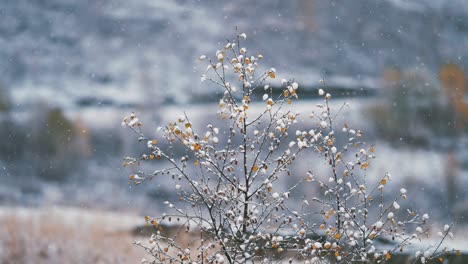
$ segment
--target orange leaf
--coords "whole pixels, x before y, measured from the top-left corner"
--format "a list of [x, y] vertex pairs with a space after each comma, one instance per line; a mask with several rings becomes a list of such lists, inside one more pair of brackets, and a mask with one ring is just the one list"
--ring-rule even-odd
[[369, 167], [369, 163], [365, 162], [367, 163], [363, 163], [360, 167], [362, 170], [367, 169]]

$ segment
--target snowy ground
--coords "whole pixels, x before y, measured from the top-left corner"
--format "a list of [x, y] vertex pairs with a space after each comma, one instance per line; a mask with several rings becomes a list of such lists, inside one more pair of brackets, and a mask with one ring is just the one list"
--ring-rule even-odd
[[[87, 108], [77, 111], [70, 111], [66, 113], [69, 118], [84, 120], [89, 129], [112, 131], [114, 138], [123, 140], [123, 149], [121, 153], [108, 153], [104, 159], [97, 161], [88, 161], [78, 175], [62, 185], [40, 181], [33, 177], [21, 180], [12, 175], [4, 180], [4, 184], [0, 188], [0, 195], [7, 204], [28, 204], [37, 206], [58, 204], [72, 206], [84, 206], [95, 208], [144, 210], [149, 207], [153, 209], [159, 208], [154, 201], [163, 195], [171, 195], [170, 182], [162, 181], [154, 181], [137, 187], [128, 185], [127, 177], [133, 170], [121, 167], [122, 158], [145, 149], [135, 147], [142, 144], [137, 142], [137, 138], [131, 131], [120, 126], [122, 118], [132, 112], [131, 109], [101, 108]], [[396, 191], [405, 186], [413, 199], [410, 204], [435, 213], [439, 219], [446, 220], [445, 212], [446, 202], [446, 183], [447, 157], [445, 152], [432, 149], [420, 149], [410, 146], [402, 146], [396, 147], [376, 137], [372, 132], [372, 123], [365, 118], [368, 106], [376, 102], [371, 99], [333, 99], [332, 109], [337, 109], [347, 102], [351, 105], [345, 108], [337, 120], [338, 124], [345, 122], [351, 126], [364, 130], [367, 143], [375, 145], [377, 158], [366, 172], [369, 182], [387, 173], [393, 174], [393, 182], [389, 187]], [[195, 105], [171, 105], [158, 109], [134, 109], [144, 123], [144, 130], [150, 135], [155, 135], [156, 127], [176, 120], [185, 111], [194, 125], [195, 131], [203, 131], [208, 123], [220, 124], [221, 120], [215, 114], [216, 104], [197, 104]], [[320, 101], [314, 100], [293, 102], [294, 111], [301, 111], [300, 120], [305, 122], [309, 127], [317, 125], [307, 116]], [[457, 205], [464, 211], [464, 194], [468, 185], [468, 172], [458, 168], [456, 182], [458, 190]], [[321, 160], [312, 157], [306, 162], [297, 164], [299, 171], [313, 168], [318, 173], [324, 175], [328, 172]], [[252, 104], [251, 111], [256, 112], [263, 110], [264, 104]], [[0, 164], [8, 176], [9, 164]], [[158, 163], [152, 166], [146, 168], [150, 170], [165, 164]], [[30, 186], [37, 188], [32, 191]], [[15, 118], [21, 118], [20, 114]], [[37, 192], [41, 193], [38, 197]]]

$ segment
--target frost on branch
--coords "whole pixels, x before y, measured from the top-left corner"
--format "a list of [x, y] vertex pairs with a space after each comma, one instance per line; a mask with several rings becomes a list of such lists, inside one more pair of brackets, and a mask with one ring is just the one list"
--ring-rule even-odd
[[[153, 179], [174, 182], [172, 191], [177, 193], [178, 199], [164, 202], [165, 213], [144, 218], [155, 230], [147, 243], [135, 242], [153, 256], [153, 263], [261, 263], [298, 261], [305, 263], [352, 262], [383, 263], [391, 259], [394, 254], [404, 251], [429, 234], [428, 215], [401, 208], [408, 196], [406, 188], [394, 195], [384, 195], [384, 190], [391, 180], [391, 174], [370, 176], [378, 179], [375, 185], [369, 184], [366, 174], [375, 156], [375, 147], [363, 141], [364, 132], [338, 120], [347, 103], [337, 110], [331, 110], [331, 96], [324, 86], [318, 93], [324, 102], [317, 105], [306, 120], [294, 108], [294, 102], [299, 99], [301, 89], [299, 83], [286, 79], [276, 79], [278, 73], [275, 68], [262, 69], [260, 63], [264, 57], [242, 46], [246, 34], [242, 33], [229, 41], [213, 54], [200, 56], [199, 61], [208, 65], [201, 81], [212, 83], [223, 91], [216, 113], [222, 125], [206, 124], [202, 130], [197, 130], [186, 113], [159, 129], [156, 135], [149, 137], [142, 132], [142, 125], [135, 113], [123, 119], [122, 125], [130, 128], [147, 147], [147, 151], [139, 157], [126, 157], [123, 166], [139, 164], [163, 159], [168, 166], [149, 173], [141, 171], [129, 176], [130, 183], [140, 184]], [[292, 165], [299, 162], [305, 163], [313, 159], [322, 159], [328, 168], [326, 175], [314, 175], [313, 168], [299, 177], [293, 177]], [[450, 251], [439, 244], [415, 255], [421, 262], [441, 257]], [[441, 241], [452, 236], [450, 224], [440, 231]], [[176, 234], [167, 234], [162, 226], [177, 226]], [[281, 88], [281, 93], [274, 93], [271, 84]], [[382, 241], [389, 241], [390, 247], [382, 247]], [[174, 147], [184, 149], [174, 155]], [[304, 193], [300, 190], [311, 190]], [[315, 197], [307, 198], [311, 194]]]

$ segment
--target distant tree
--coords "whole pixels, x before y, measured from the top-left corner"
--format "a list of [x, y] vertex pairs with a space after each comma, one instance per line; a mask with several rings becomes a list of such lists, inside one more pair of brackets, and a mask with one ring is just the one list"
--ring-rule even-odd
[[448, 64], [441, 67], [439, 78], [446, 95], [457, 116], [458, 125], [461, 130], [463, 130], [464, 125], [468, 124], [468, 104], [465, 99], [467, 87], [464, 73], [457, 65], [453, 64]]
[[0, 86], [0, 112], [6, 112], [10, 110], [11, 106], [11, 99], [9, 94], [6, 88], [1, 83]]
[[67, 178], [75, 166], [79, 165], [79, 159], [74, 147], [76, 131], [73, 124], [64, 114], [60, 108], [49, 109], [45, 108], [32, 117], [34, 122], [31, 122], [34, 129], [29, 132], [29, 136], [27, 140], [27, 149], [33, 161], [33, 166], [40, 177], [47, 180], [61, 181]]
[[379, 136], [395, 144], [410, 144], [420, 146], [429, 146], [437, 142], [432, 139], [436, 137], [454, 136], [455, 132], [455, 113], [451, 108], [446, 97], [438, 83], [431, 79], [429, 75], [419, 71], [391, 69], [384, 72], [382, 87], [382, 99], [370, 107], [367, 111], [374, 122], [376, 130], [379, 134]]

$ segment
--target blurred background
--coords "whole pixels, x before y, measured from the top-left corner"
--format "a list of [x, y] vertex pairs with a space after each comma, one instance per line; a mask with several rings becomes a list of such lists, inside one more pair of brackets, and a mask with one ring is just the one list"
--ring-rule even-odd
[[[367, 175], [392, 173], [395, 191], [404, 186], [415, 199], [409, 204], [430, 212], [438, 224], [455, 221], [462, 240], [467, 220], [466, 192], [468, 185], [468, 2], [464, 0], [360, 0], [356, 1], [334, 0], [262, 0], [256, 1], [172, 0], [1, 0], [0, 8], [0, 263], [63, 263], [65, 256], [76, 256], [65, 263], [135, 263], [145, 254], [131, 245], [134, 235], [128, 231], [144, 222], [142, 216], [159, 212], [161, 202], [175, 195], [167, 182], [158, 181], [136, 187], [128, 184], [129, 169], [121, 166], [123, 157], [140, 154], [145, 149], [128, 130], [119, 126], [123, 117], [134, 111], [144, 118], [147, 130], [154, 133], [157, 126], [172, 121], [185, 110], [203, 127], [213, 119], [219, 94], [209, 85], [199, 83], [206, 67], [196, 60], [202, 54], [211, 55], [235, 34], [235, 27], [248, 35], [246, 47], [264, 54], [264, 67], [276, 67], [279, 78], [293, 79], [301, 84], [301, 109], [308, 112], [318, 101], [316, 94], [320, 79], [326, 79], [327, 88], [336, 98], [336, 106], [349, 101], [352, 107], [342, 116], [351, 126], [364, 129], [367, 142], [376, 144], [377, 159]], [[164, 165], [155, 163], [153, 169]]]

